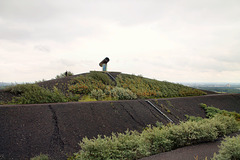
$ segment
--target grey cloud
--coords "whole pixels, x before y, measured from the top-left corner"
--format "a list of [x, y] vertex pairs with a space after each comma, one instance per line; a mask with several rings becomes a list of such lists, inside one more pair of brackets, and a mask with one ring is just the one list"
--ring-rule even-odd
[[75, 7], [82, 3], [75, 1], [79, 4], [74, 4], [73, 1], [66, 1], [60, 0], [58, 3], [44, 0], [40, 1], [24, 0], [20, 2], [16, 0], [4, 0], [0, 2], [0, 39], [16, 41], [29, 40], [29, 41], [40, 40], [68, 41], [70, 41], [77, 37], [81, 37], [89, 35], [96, 34], [101, 31], [101, 27], [85, 25], [81, 20], [89, 15], [84, 15], [79, 8], [79, 11]]
[[[123, 48], [123, 53], [116, 62], [117, 67], [128, 70], [132, 69], [129, 65], [137, 66], [135, 70], [139, 70], [140, 65], [145, 64], [149, 66], [153, 69], [163, 68], [162, 71], [169, 69], [176, 71], [189, 69], [199, 73], [211, 71], [219, 72], [226, 71], [239, 71], [240, 57], [239, 37], [240, 33], [240, 19], [239, 0], [230, 0], [226, 1], [212, 0], [191, 1], [189, 0], [171, 0], [167, 1], [161, 0], [123, 0], [119, 1], [113, 0], [92, 1], [86, 0], [60, 0], [56, 1], [46, 0], [37, 1], [31, 0], [0, 0], [0, 40], [8, 47], [5, 54], [18, 53], [19, 51], [30, 54], [34, 60], [37, 54], [36, 50], [45, 53], [51, 52], [52, 59], [43, 64], [44, 69], [58, 70], [59, 68], [64, 70], [68, 66], [88, 69], [98, 64], [94, 62], [80, 61], [72, 61], [71, 58], [76, 57], [83, 58], [83, 54], [92, 52], [96, 52], [91, 45], [101, 43], [100, 37], [107, 43], [111, 43], [110, 39], [115, 40], [115, 38], [122, 42], [126, 39], [131, 38], [135, 41], [125, 47], [116, 45]], [[138, 43], [137, 38], [147, 39], [142, 35], [143, 28], [150, 33], [166, 39], [166, 43], [157, 38], [153, 40], [149, 38], [146, 42], [153, 43], [148, 50], [148, 47], [134, 45]], [[108, 33], [117, 32], [122, 33], [127, 30], [128, 31], [134, 30], [136, 25], [139, 32], [129, 36], [119, 38], [117, 33], [114, 38]], [[133, 54], [137, 55], [137, 59], [128, 59], [126, 65], [120, 65], [125, 61], [120, 59], [132, 49]], [[149, 58], [138, 56], [138, 52], [141, 48], [146, 49], [140, 54], [149, 54]], [[60, 58], [53, 50], [60, 46], [57, 50], [62, 51]], [[80, 39], [80, 42], [86, 43], [86, 47], [77, 44], [76, 39]], [[105, 53], [106, 49], [100, 47], [99, 54]], [[163, 49], [166, 44], [171, 46], [167, 49]], [[70, 60], [63, 60], [63, 57], [69, 57]], [[77, 51], [82, 55], [74, 56]], [[69, 51], [69, 56], [63, 54]], [[88, 55], [92, 59], [97, 58], [92, 56]], [[113, 26], [109, 32], [106, 30]], [[152, 53], [153, 49], [158, 54]], [[133, 50], [131, 45], [136, 46]], [[55, 56], [59, 58], [55, 61]], [[159, 57], [155, 56], [160, 53]], [[1, 47], [3, 51], [5, 47]], [[10, 51], [11, 48], [15, 52]]]
[[[176, 55], [169, 56], [165, 55], [155, 57], [154, 59], [150, 59], [147, 63], [155, 67], [165, 68], [170, 69], [185, 71], [192, 70], [198, 72], [206, 72], [213, 71], [217, 72], [230, 71], [240, 71], [240, 63], [238, 62], [229, 61], [225, 61], [223, 56], [215, 57], [216, 56], [206, 55], [194, 55], [194, 54], [190, 56], [185, 56], [183, 55], [180, 57]], [[232, 57], [234, 57], [233, 54]]]
[[[158, 22], [158, 25], [152, 30], [161, 30], [170, 36], [177, 37], [185, 33], [187, 35], [196, 35], [199, 31], [199, 29], [203, 29], [207, 26], [226, 25], [230, 22], [237, 21], [240, 13], [240, 10], [236, 7], [232, 8], [233, 3], [240, 4], [237, 0], [223, 1], [190, 1], [186, 0], [180, 1], [137, 0], [129, 1], [128, 0], [116, 1], [111, 0], [107, 1], [92, 1], [84, 0], [80, 1], [74, 0], [68, 1], [64, 0], [52, 1], [43, 0], [39, 1], [25, 0], [2, 0], [0, 3], [0, 19], [4, 22], [9, 22], [4, 24], [6, 26], [0, 27], [0, 37], [7, 39], [18, 39], [22, 40], [27, 39], [33, 40], [38, 39], [52, 39], [56, 41], [62, 40], [69, 41], [77, 37], [80, 37], [99, 34], [104, 32], [103, 26], [108, 25], [104, 22], [94, 23], [90, 25], [86, 25], [84, 21], [88, 21], [103, 20], [112, 22], [116, 22], [121, 25], [135, 25], [150, 22]], [[20, 26], [26, 26], [26, 28], [16, 29], [12, 28], [11, 25]], [[210, 32], [202, 32], [207, 35]]]
[[24, 40], [31, 39], [31, 32], [27, 29], [26, 29], [19, 27], [19, 28], [15, 26], [14, 27], [9, 24], [4, 25], [0, 23], [1, 24], [0, 29], [0, 39], [5, 40], [13, 40], [11, 41]]
[[99, 25], [99, 28], [97, 29], [93, 26], [82, 26], [77, 20], [72, 22], [67, 20], [64, 21], [52, 22], [50, 22], [42, 24], [30, 24], [30, 25], [18, 23], [15, 22], [11, 23], [2, 24], [0, 27], [0, 39], [14, 41], [25, 41], [48, 40], [60, 41], [64, 42], [73, 40], [78, 37], [83, 37], [95, 34], [96, 35], [100, 33], [102, 29]]
[[26, 0], [19, 1], [17, 0], [4, 0], [0, 1], [0, 14], [2, 19], [6, 19], [10, 21], [12, 20], [18, 22], [22, 23], [23, 22], [35, 22], [33, 23], [45, 21], [51, 18], [55, 15], [57, 10], [55, 9], [54, 5], [45, 0], [38, 1]]

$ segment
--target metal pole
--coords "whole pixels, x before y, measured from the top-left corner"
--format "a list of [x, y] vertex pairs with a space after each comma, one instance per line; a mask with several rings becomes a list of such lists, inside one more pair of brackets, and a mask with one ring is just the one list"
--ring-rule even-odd
[[147, 102], [160, 113], [172, 123], [173, 123], [173, 120], [172, 120], [159, 109], [152, 103], [148, 100], [144, 100]]

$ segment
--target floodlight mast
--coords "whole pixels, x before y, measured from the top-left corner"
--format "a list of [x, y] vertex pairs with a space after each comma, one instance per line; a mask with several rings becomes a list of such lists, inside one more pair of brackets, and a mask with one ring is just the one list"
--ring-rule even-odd
[[106, 58], [102, 60], [99, 64], [100, 67], [102, 67], [102, 71], [106, 72], [107, 70], [107, 64], [110, 60], [107, 56]]

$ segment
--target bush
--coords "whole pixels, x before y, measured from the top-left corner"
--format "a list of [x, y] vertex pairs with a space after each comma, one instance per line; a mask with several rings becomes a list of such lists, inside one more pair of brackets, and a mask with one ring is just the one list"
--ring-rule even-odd
[[239, 160], [240, 158], [240, 135], [238, 135], [238, 136], [230, 138], [231, 137], [226, 137], [221, 143], [219, 153], [214, 155], [213, 160]]
[[55, 86], [53, 90], [51, 90], [43, 88], [36, 84], [25, 84], [20, 85], [16, 85], [18, 86], [12, 88], [10, 91], [11, 92], [19, 94], [19, 97], [14, 97], [12, 101], [8, 103], [13, 104], [27, 104], [46, 103], [63, 102], [67, 102], [67, 99], [65, 95], [59, 90], [58, 90]]
[[95, 90], [96, 89], [92, 90], [90, 94], [91, 98], [95, 98], [97, 100], [103, 100], [106, 96], [106, 95], [101, 89]]
[[114, 99], [121, 100], [128, 100], [135, 99], [137, 98], [136, 94], [135, 94], [131, 91], [129, 89], [119, 88], [121, 87], [116, 87], [111, 90], [111, 95]]
[[172, 150], [173, 146], [173, 142], [168, 137], [169, 132], [169, 128], [167, 126], [161, 127], [149, 126], [147, 130], [146, 128], [142, 133], [142, 137], [144, 137], [146, 139], [147, 143], [150, 147], [150, 152], [152, 155], [155, 154], [162, 152], [164, 152]]
[[103, 137], [99, 136], [96, 138], [92, 139], [84, 138], [80, 145], [82, 149], [82, 150], [78, 155], [76, 159], [88, 159], [100, 160], [111, 159], [135, 159], [138, 157], [142, 157], [142, 155], [149, 155], [148, 148], [144, 145], [144, 141], [145, 140], [140, 137], [138, 132], [134, 131], [135, 132], [126, 131], [125, 134], [120, 133], [118, 134], [114, 134], [113, 132], [112, 136], [101, 138]]
[[70, 159], [86, 160], [91, 159], [97, 160], [108, 159], [125, 159], [132, 160], [140, 158], [154, 154], [171, 150], [175, 148], [202, 142], [206, 142], [215, 140], [224, 133], [234, 132], [238, 130], [238, 123], [233, 117], [218, 115], [211, 119], [204, 119], [200, 121], [191, 121], [183, 122], [178, 125], [172, 125], [156, 127], [149, 126], [141, 133], [134, 131], [128, 131], [124, 134], [120, 133], [116, 134], [113, 134], [109, 137], [105, 136], [103, 137], [99, 136], [93, 139], [84, 138], [80, 144], [82, 150], [74, 154], [74, 156], [69, 158]]
[[215, 140], [218, 137], [217, 128], [216, 128], [212, 125], [211, 124], [212, 121], [208, 120], [204, 121], [194, 122], [189, 121], [184, 123], [182, 123], [179, 125], [175, 125], [169, 128], [169, 135], [168, 139], [170, 139], [173, 143], [173, 147], [176, 148], [184, 146], [189, 145], [195, 144], [201, 142], [206, 142]]
[[237, 132], [239, 129], [239, 122], [237, 121], [236, 120], [233, 116], [226, 116], [219, 114], [218, 114], [214, 116], [212, 123], [213, 126], [217, 128], [217, 133], [218, 131], [219, 136], [221, 136], [235, 132]]
[[5, 88], [5, 91], [10, 92], [17, 95], [21, 94], [25, 92], [28, 92], [34, 89], [36, 86], [32, 84], [27, 83], [25, 84], [20, 84], [9, 86]]

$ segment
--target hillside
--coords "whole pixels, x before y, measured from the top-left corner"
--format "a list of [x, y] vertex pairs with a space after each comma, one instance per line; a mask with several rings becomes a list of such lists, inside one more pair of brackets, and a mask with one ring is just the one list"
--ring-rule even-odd
[[[80, 150], [79, 142], [85, 137], [92, 138], [98, 135], [104, 135], [108, 136], [115, 132], [123, 133], [126, 129], [141, 131], [149, 124], [155, 125], [157, 121], [166, 124], [170, 122], [148, 103], [144, 100], [123, 100], [121, 101], [84, 102], [59, 103], [26, 105], [0, 105], [0, 155], [6, 159], [29, 159], [41, 153], [49, 155], [53, 160], [66, 160], [67, 155], [69, 155]], [[240, 94], [216, 94], [214, 95], [174, 98], [166, 98], [150, 100], [153, 104], [176, 123], [186, 120], [186, 116], [184, 115], [205, 117], [205, 111], [198, 105], [201, 103], [230, 111], [240, 112]]]
[[206, 95], [207, 93], [203, 91], [185, 86], [180, 84], [176, 84], [164, 81], [160, 81], [146, 78], [139, 76], [124, 74], [119, 73], [121, 72], [103, 72], [91, 71], [93, 72], [70, 76], [65, 77], [37, 83], [33, 84], [21, 84], [14, 86], [9, 87], [3, 90], [0, 90], [0, 104], [26, 104], [49, 103], [65, 102], [84, 101], [109, 100], [123, 100], [140, 99], [161, 98], [180, 97], [193, 96]]
[[[116, 72], [110, 72], [111, 76], [105, 73], [99, 72], [91, 72], [78, 75], [41, 82], [34, 84], [26, 84], [8, 88], [0, 91], [0, 97], [3, 105], [0, 106], [0, 156], [4, 159], [29, 159], [41, 153], [49, 155], [51, 159], [63, 160], [73, 153], [79, 151], [80, 147], [78, 144], [84, 137], [92, 138], [98, 135], [104, 135], [109, 136], [114, 132], [122, 133], [127, 130], [132, 130], [141, 131], [150, 124], [155, 126], [156, 122], [168, 125], [171, 121], [176, 124], [186, 120], [188, 116], [193, 116], [206, 117], [205, 110], [198, 104], [202, 103], [222, 109], [239, 112], [240, 98], [240, 94], [211, 94], [207, 95], [203, 91], [181, 85], [163, 81], [159, 81], [138, 76], [123, 74]], [[47, 104], [28, 104], [34, 102]], [[15, 103], [19, 105], [7, 105]], [[59, 103], [61, 102], [70, 102], [68, 103]]]

